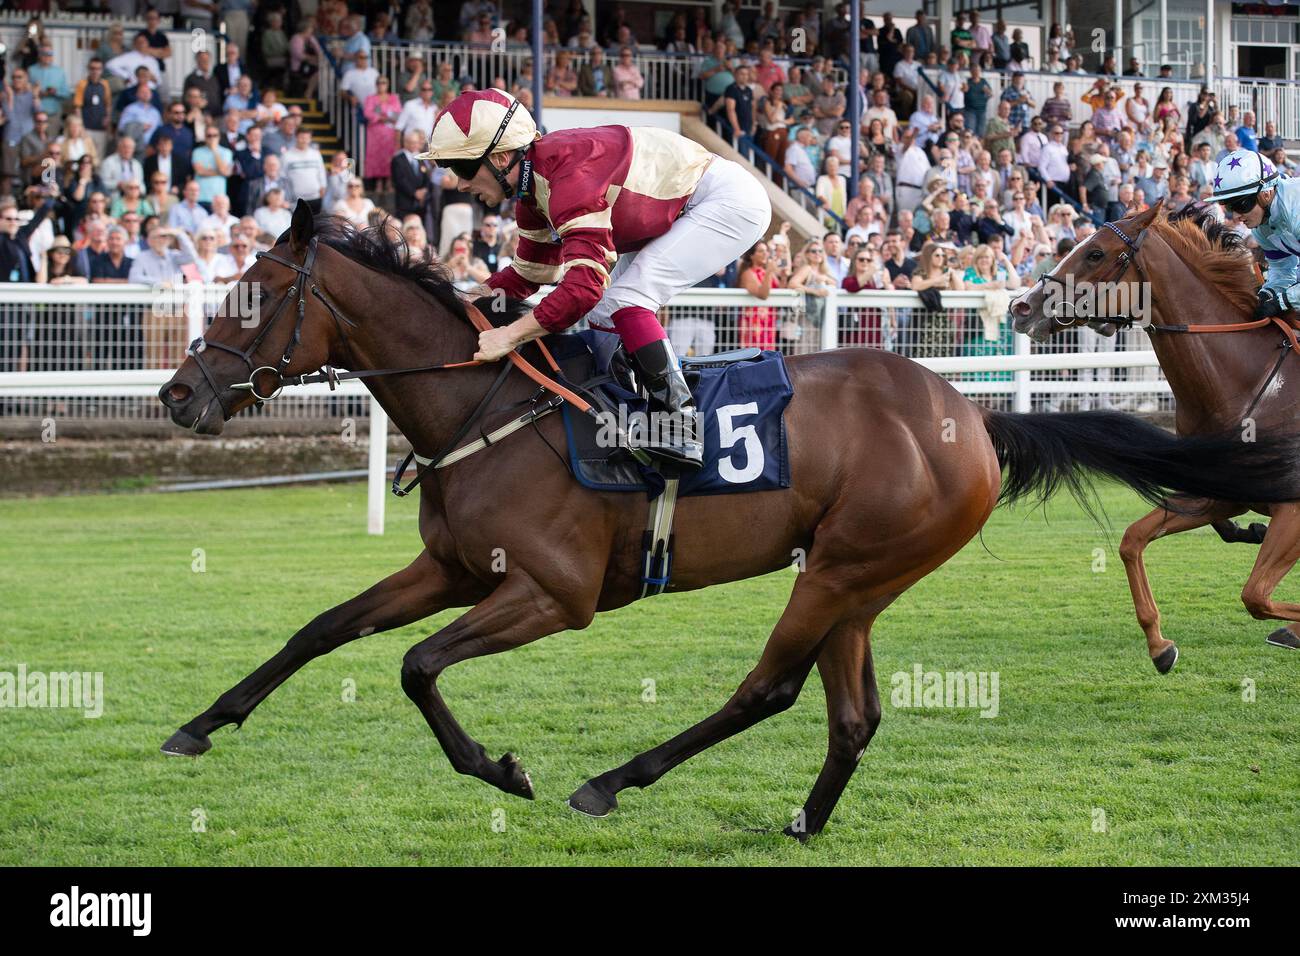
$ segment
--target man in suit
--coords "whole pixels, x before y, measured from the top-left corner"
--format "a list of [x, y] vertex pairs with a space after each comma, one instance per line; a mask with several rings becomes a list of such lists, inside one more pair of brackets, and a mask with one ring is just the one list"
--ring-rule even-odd
[[415, 158], [424, 150], [424, 135], [417, 130], [408, 130], [403, 137], [403, 149], [395, 154], [390, 166], [395, 195], [395, 213], [398, 219], [412, 213], [424, 217], [432, 202], [432, 163]]
[[176, 152], [174, 140], [165, 126], [153, 140], [154, 153], [145, 159], [143, 166], [145, 188], [158, 174], [166, 177], [168, 191], [179, 195], [179, 188], [192, 176], [192, 170], [187, 158]]
[[262, 157], [262, 175], [249, 180], [245, 215], [253, 214], [263, 203], [265, 195], [272, 189], [278, 188], [282, 191], [286, 205], [291, 208], [296, 201], [289, 178], [283, 174], [280, 155], [267, 153]]
[[232, 197], [235, 214], [241, 216], [252, 213], [256, 207], [249, 205], [250, 191], [250, 184], [263, 176], [263, 160], [268, 154], [264, 151], [262, 142], [263, 132], [261, 127], [255, 126], [249, 128], [244, 141], [246, 146], [235, 153], [235, 170], [228, 186], [228, 191]]
[[[240, 55], [240, 51], [236, 44], [227, 41], [224, 63], [219, 65], [213, 70], [221, 89], [221, 97], [215, 101], [219, 110], [224, 102], [227, 95], [236, 91], [240, 77], [246, 74]], [[255, 88], [250, 92], [251, 102], [257, 103], [261, 95]]]

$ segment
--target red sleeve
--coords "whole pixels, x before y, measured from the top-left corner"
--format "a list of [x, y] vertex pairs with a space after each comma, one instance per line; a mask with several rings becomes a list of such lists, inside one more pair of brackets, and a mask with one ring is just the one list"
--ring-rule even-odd
[[560, 249], [560, 257], [562, 278], [558, 285], [533, 312], [539, 324], [551, 331], [559, 331], [572, 325], [593, 309], [600, 299], [608, 281], [608, 262], [613, 259], [612, 238], [609, 230], [581, 228], [573, 230], [564, 236]]
[[[550, 197], [551, 220], [560, 239], [560, 280], [555, 290], [546, 297], [533, 313], [539, 324], [551, 331], [558, 331], [571, 326], [594, 308], [608, 283], [610, 270], [617, 258], [612, 229], [612, 209], [606, 197], [614, 172], [606, 164], [590, 164], [585, 171], [600, 170], [596, 178], [584, 181], [577, 177], [552, 182]], [[626, 151], [616, 156], [623, 165], [624, 176], [627, 155]]]
[[507, 267], [490, 276], [486, 283], [489, 288], [504, 290], [507, 296], [513, 299], [525, 299], [532, 295], [541, 287], [537, 284], [530, 282], [522, 277], [511, 266]]
[[535, 209], [524, 203], [519, 203], [516, 211], [519, 240], [515, 255], [510, 265], [491, 276], [486, 283], [490, 288], [503, 289], [511, 298], [524, 299], [534, 294], [543, 285], [557, 281], [560, 274], [560, 245], [552, 240], [552, 232], [549, 224]]

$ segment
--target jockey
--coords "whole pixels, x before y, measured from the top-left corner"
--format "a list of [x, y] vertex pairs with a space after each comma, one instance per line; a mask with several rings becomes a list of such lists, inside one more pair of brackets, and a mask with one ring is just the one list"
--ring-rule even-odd
[[682, 423], [682, 434], [648, 450], [687, 467], [699, 467], [703, 458], [693, 399], [656, 312], [675, 295], [694, 286], [735, 260], [764, 236], [772, 216], [768, 196], [752, 175], [737, 165], [676, 134], [658, 128], [613, 126], [556, 131], [541, 137], [530, 114], [508, 93], [492, 89], [463, 93], [436, 116], [428, 152], [422, 155], [457, 175], [459, 191], [469, 191], [490, 207], [517, 197], [518, 250], [510, 265], [488, 278], [487, 285], [514, 298], [525, 299], [547, 283], [556, 287], [536, 308], [509, 325], [481, 332], [476, 360], [495, 361], [532, 339], [568, 328], [585, 316], [614, 325], [652, 398]]
[[1276, 316], [1300, 307], [1300, 282], [1297, 278], [1297, 259], [1300, 255], [1300, 179], [1283, 178], [1272, 162], [1252, 149], [1237, 149], [1225, 156], [1218, 164], [1212, 199], [1239, 217], [1252, 231], [1268, 262], [1266, 280], [1258, 293], [1259, 300], [1254, 314], [1257, 319]]

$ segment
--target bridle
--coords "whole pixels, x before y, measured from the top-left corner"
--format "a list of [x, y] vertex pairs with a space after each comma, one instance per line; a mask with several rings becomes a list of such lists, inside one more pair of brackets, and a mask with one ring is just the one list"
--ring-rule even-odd
[[[248, 382], [227, 386], [233, 389], [250, 391], [258, 406], [277, 397], [287, 383], [285, 376], [295, 349], [300, 342], [306, 307], [306, 289], [314, 269], [317, 252], [317, 239], [310, 241], [303, 264], [299, 264], [270, 252], [259, 252], [254, 256], [257, 261], [268, 259], [292, 270], [299, 275], [298, 281], [288, 289], [277, 305], [270, 320], [260, 329], [249, 346], [244, 350], [218, 342], [208, 342], [202, 334], [192, 341], [187, 350], [216, 396], [226, 418], [231, 417], [222, 395], [224, 389], [218, 384], [202, 354], [207, 348], [214, 348], [236, 356], [245, 364], [249, 373]], [[276, 325], [286, 305], [297, 295], [297, 316], [292, 334], [277, 365], [255, 366], [253, 357]], [[275, 372], [277, 384], [266, 395], [257, 390], [256, 381], [259, 373], [264, 371]], [[342, 318], [330, 304], [326, 303], [337, 322]], [[312, 287], [313, 294], [325, 301], [318, 288]]]
[[[1104, 225], [1121, 239], [1126, 248], [1117, 257], [1105, 275], [1095, 280], [1095, 284], [1109, 283], [1119, 278], [1131, 267], [1135, 268], [1142, 281], [1147, 281], [1146, 273], [1137, 258], [1146, 235], [1145, 228], [1137, 232], [1134, 237], [1130, 237], [1115, 222], [1108, 222]], [[1115, 317], [1090, 317], [1085, 319], [1084, 323], [1103, 322], [1124, 327], [1132, 327], [1136, 321], [1130, 316], [1117, 316]], [[1063, 290], [1067, 288], [1067, 283], [1053, 272], [1044, 273], [1041, 277], [1045, 284], [1054, 282], [1061, 286]], [[1081, 324], [1077, 316], [1068, 323], [1061, 323], [1058, 317], [1053, 319], [1061, 325], [1067, 327]]]
[[[1102, 323], [1124, 328], [1140, 328], [1149, 333], [1182, 334], [1208, 334], [1242, 332], [1274, 325], [1282, 332], [1283, 337], [1278, 358], [1247, 410], [1244, 417], [1250, 416], [1280, 371], [1288, 354], [1300, 354], [1300, 319], [1287, 319], [1280, 316], [1274, 316], [1242, 322], [1210, 325], [1166, 324], [1157, 325], [1149, 322], [1139, 325], [1132, 316], [1088, 317], [1084, 324]], [[1143, 281], [1147, 281], [1147, 276], [1137, 257], [1146, 234], [1145, 227], [1131, 238], [1114, 222], [1107, 222], [1104, 226], [1114, 232], [1126, 246], [1103, 278], [1097, 279], [1096, 284], [1113, 281], [1123, 275], [1130, 266], [1134, 267]], [[1065, 288], [1066, 282], [1054, 274], [1046, 273], [1041, 277], [1044, 282], [1054, 282]], [[1070, 323], [1060, 323], [1066, 327], [1080, 325], [1077, 316]]]
[[[290, 376], [286, 374], [296, 348], [301, 342], [309, 283], [311, 295], [322, 303], [332, 316], [353, 365], [357, 365], [344, 326], [356, 327], [312, 281], [319, 240], [311, 238], [302, 264], [269, 252], [257, 252], [256, 260], [267, 259], [292, 270], [299, 276], [278, 303], [269, 321], [262, 327], [246, 349], [206, 340], [201, 334], [186, 349], [214, 393], [226, 419], [232, 416], [222, 397], [222, 389], [201, 353], [211, 347], [239, 357], [249, 371], [249, 381], [228, 386], [232, 389], [249, 391], [259, 406], [278, 397], [285, 387], [327, 382], [333, 391], [341, 381], [374, 377], [475, 367], [485, 363], [474, 360], [392, 369], [364, 369], [341, 372], [328, 364], [313, 373]], [[399, 468], [393, 490], [403, 495], [424, 476], [421, 470], [403, 492], [398, 490], [400, 477], [413, 458], [423, 466], [442, 467], [478, 451], [555, 410], [565, 401], [594, 418], [598, 413], [590, 402], [535, 368], [517, 351], [511, 351], [494, 383], [460, 429], [439, 453], [426, 459], [412, 451]], [[530, 410], [500, 428], [461, 448], [456, 447], [485, 413], [513, 366], [541, 386], [534, 396], [519, 404], [527, 404]], [[297, 296], [296, 317], [292, 333], [277, 364], [256, 366], [254, 356], [278, 322], [286, 305]], [[464, 307], [471, 324], [480, 332], [494, 327], [476, 306], [465, 300]], [[535, 341], [555, 378], [562, 375], [558, 364], [542, 340]], [[258, 375], [264, 372], [274, 373], [273, 386], [264, 392], [258, 389]], [[544, 391], [552, 392], [552, 399], [539, 402]]]

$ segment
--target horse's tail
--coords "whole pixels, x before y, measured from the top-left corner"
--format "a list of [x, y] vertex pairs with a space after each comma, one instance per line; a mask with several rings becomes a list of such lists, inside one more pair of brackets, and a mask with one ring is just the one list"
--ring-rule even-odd
[[1247, 431], [1213, 435], [1180, 437], [1135, 417], [1115, 412], [1100, 412], [1016, 414], [986, 411], [983, 416], [1001, 466], [1007, 471], [999, 501], [1009, 503], [1031, 496], [1043, 502], [1064, 486], [1089, 513], [1095, 515], [1094, 476], [1103, 475], [1127, 485], [1153, 505], [1162, 506], [1171, 495], [1229, 501], [1265, 503], [1300, 500], [1300, 438], [1292, 435], [1257, 435]]

